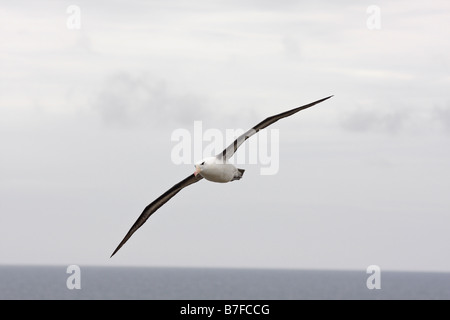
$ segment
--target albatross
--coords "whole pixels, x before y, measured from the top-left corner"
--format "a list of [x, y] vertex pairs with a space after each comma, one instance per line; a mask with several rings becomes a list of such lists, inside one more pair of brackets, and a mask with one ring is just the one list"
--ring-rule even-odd
[[267, 118], [256, 125], [241, 135], [223, 151], [214, 157], [208, 157], [195, 164], [195, 169], [194, 173], [176, 184], [155, 200], [146, 207], [112, 254], [111, 257], [115, 255], [118, 251], [141, 226], [146, 222], [149, 217], [185, 187], [189, 186], [203, 179], [218, 183], [225, 183], [241, 179], [245, 170], [237, 168], [228, 161], [234, 154], [242, 143], [261, 130], [281, 119], [292, 115], [300, 111], [320, 103], [332, 97], [332, 96], [327, 97], [310, 103], [281, 113]]

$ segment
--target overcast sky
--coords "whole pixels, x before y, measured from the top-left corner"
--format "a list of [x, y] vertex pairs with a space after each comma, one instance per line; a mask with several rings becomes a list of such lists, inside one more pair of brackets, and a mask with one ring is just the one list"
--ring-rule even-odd
[[[312, 3], [304, 1], [126, 1], [48, 1], [3, 1], [0, 12], [0, 264], [53, 264], [287, 268], [348, 269], [364, 270], [372, 263], [389, 270], [450, 271], [450, 1], [325, 1]], [[334, 98], [272, 125], [279, 133], [279, 171], [273, 175], [260, 175], [260, 164], [240, 164], [246, 171], [242, 180], [223, 185], [202, 181], [180, 192], [148, 220], [112, 259], [108, 258], [147, 204], [194, 171], [192, 164], [176, 165], [171, 159], [173, 131], [181, 128], [193, 133], [195, 121], [202, 121], [202, 129], [248, 129], [266, 117], [333, 94]], [[69, 9], [72, 4], [80, 10], [79, 21]]]

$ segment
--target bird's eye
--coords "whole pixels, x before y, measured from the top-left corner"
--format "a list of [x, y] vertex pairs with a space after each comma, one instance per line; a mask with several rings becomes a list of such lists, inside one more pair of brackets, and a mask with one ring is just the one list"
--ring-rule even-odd
[[204, 165], [205, 162], [204, 161], [200, 164], [203, 165]]

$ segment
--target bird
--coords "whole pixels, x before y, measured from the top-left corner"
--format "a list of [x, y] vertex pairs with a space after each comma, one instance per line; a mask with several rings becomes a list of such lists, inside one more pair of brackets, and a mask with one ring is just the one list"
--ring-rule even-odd
[[225, 183], [242, 179], [245, 170], [237, 168], [228, 161], [234, 154], [242, 143], [261, 130], [281, 119], [292, 115], [300, 111], [311, 107], [333, 97], [332, 95], [310, 103], [269, 117], [259, 123], [238, 137], [225, 149], [220, 153], [213, 157], [208, 157], [195, 164], [195, 172], [173, 186], [146, 207], [120, 243], [109, 258], [112, 258], [137, 230], [146, 222], [149, 217], [179, 192], [183, 189], [202, 180], [203, 178], [209, 181], [219, 183]]

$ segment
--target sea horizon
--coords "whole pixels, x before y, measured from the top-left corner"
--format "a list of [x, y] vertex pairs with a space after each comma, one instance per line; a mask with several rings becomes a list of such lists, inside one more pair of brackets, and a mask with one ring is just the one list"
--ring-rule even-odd
[[319, 300], [344, 299], [359, 300], [400, 299], [405, 300], [428, 299], [450, 299], [450, 272], [430, 271], [415, 271], [381, 270], [378, 275], [361, 270], [325, 269], [239, 268], [197, 267], [102, 266], [90, 265], [33, 265], [5, 264], [0, 266], [0, 300], [57, 300], [138, 299], [161, 300], [301, 300], [312, 299]]

